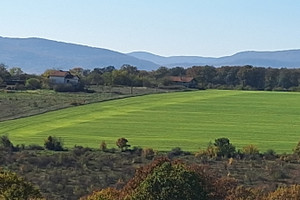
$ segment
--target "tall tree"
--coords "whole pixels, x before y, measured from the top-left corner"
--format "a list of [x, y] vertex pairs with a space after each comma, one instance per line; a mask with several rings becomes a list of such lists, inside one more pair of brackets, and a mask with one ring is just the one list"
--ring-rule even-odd
[[7, 66], [3, 64], [0, 64], [0, 85], [4, 83], [4, 81], [10, 78], [11, 76], [9, 72], [7, 70]]
[[14, 77], [18, 77], [24, 73], [21, 68], [17, 67], [12, 67], [14, 68], [10, 68], [9, 71], [10, 75]]
[[271, 90], [278, 86], [279, 70], [279, 69], [268, 68], [266, 69], [265, 78], [265, 89], [270, 90]]

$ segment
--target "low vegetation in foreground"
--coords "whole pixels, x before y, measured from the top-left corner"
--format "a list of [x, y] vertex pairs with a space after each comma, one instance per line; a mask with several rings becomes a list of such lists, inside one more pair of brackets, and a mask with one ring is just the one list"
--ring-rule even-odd
[[241, 149], [237, 149], [228, 138], [218, 138], [206, 148], [194, 154], [190, 152], [182, 151], [179, 147], [167, 152], [156, 151], [150, 148], [131, 147], [129, 141], [125, 138], [116, 139], [115, 148], [107, 148], [105, 141], [99, 142], [99, 148], [95, 149], [79, 146], [75, 146], [69, 150], [65, 148], [60, 138], [50, 136], [44, 139], [44, 146], [34, 145], [29, 146], [19, 145], [14, 145], [7, 136], [1, 136], [0, 145], [0, 168], [0, 197], [6, 199], [39, 199], [43, 197], [47, 199], [70, 199], [95, 200], [102, 199], [106, 200], [161, 199], [179, 200], [183, 199], [192, 200], [198, 199], [217, 200], [290, 200], [297, 200], [300, 196], [300, 142], [295, 147], [292, 154], [276, 154], [273, 149], [263, 153], [254, 145], [248, 145]]

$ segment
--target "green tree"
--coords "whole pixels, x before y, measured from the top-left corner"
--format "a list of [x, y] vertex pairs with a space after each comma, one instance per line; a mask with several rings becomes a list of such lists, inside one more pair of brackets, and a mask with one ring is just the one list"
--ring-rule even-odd
[[199, 83], [201, 88], [206, 88], [209, 84], [213, 84], [214, 83], [214, 79], [216, 76], [216, 70], [214, 67], [210, 66], [195, 66], [187, 70], [187, 75], [191, 76], [196, 78], [196, 79]]
[[112, 86], [113, 82], [112, 72], [104, 72], [102, 75], [102, 80], [103, 78], [104, 85], [108, 86]]
[[217, 139], [216, 139], [214, 144], [218, 149], [218, 156], [227, 157], [232, 157], [234, 154], [236, 150], [235, 149], [235, 148], [230, 142], [228, 138], [219, 138]]
[[3, 64], [0, 64], [0, 85], [1, 85], [3, 84], [5, 80], [9, 79], [11, 76], [9, 72], [7, 70], [7, 66]]
[[18, 77], [24, 73], [21, 68], [17, 67], [12, 67], [14, 68], [10, 68], [9, 71], [10, 75], [14, 77]]
[[40, 89], [41, 87], [41, 83], [39, 79], [35, 78], [28, 78], [30, 79], [26, 80], [26, 85], [25, 83], [26, 88], [34, 90], [36, 89]]
[[269, 68], [266, 70], [265, 77], [265, 89], [268, 90], [272, 90], [276, 87], [278, 86], [279, 69], [275, 69]]
[[18, 149], [16, 148], [15, 148], [13, 144], [10, 140], [7, 135], [2, 135], [0, 138], [0, 147], [5, 148], [3, 149], [10, 151], [14, 151]]
[[280, 69], [279, 74], [278, 81], [278, 85], [283, 88], [288, 89], [293, 86], [294, 86], [292, 82], [292, 71], [290, 69], [282, 68], [284, 69]]
[[116, 144], [121, 150], [122, 151], [126, 150], [129, 146], [130, 147], [131, 146], [127, 144], [128, 140], [125, 138], [119, 138], [116, 142]]
[[172, 68], [169, 70], [169, 74], [172, 76], [184, 76], [186, 74], [186, 70], [182, 67], [174, 67], [175, 68]]
[[11, 200], [18, 200], [37, 199], [42, 198], [41, 192], [30, 183], [26, 181], [21, 177], [18, 176], [14, 173], [8, 171], [0, 170], [0, 199]]
[[12, 143], [9, 139], [7, 135], [2, 135], [0, 138], [0, 145], [5, 148], [13, 148], [13, 144]]
[[90, 73], [87, 78], [88, 83], [94, 85], [103, 85], [104, 83], [104, 81], [101, 74], [99, 73], [97, 73], [93, 71], [93, 72]]
[[155, 71], [153, 72], [153, 76], [155, 80], [155, 85], [158, 86], [161, 84], [162, 84], [163, 81], [165, 77], [169, 75], [169, 69], [166, 67], [161, 67], [159, 68]]
[[179, 164], [174, 164], [170, 162], [165, 162], [160, 166], [154, 169], [152, 173], [144, 180], [136, 190], [137, 192], [133, 195], [132, 199], [137, 200], [142, 200], [146, 199], [151, 200], [183, 200], [181, 199], [190, 200], [203, 200], [208, 199], [207, 194], [204, 189], [202, 183], [202, 178], [196, 173], [186, 168], [185, 165], [178, 163]]

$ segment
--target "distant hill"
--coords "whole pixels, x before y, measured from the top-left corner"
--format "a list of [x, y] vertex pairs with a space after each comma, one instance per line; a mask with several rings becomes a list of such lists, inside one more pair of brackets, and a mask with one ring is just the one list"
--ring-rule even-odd
[[21, 67], [24, 72], [31, 73], [41, 73], [48, 69], [52, 69], [54, 68], [67, 70], [74, 67], [82, 67], [88, 69], [92, 69], [98, 67], [114, 66], [114, 67], [118, 68], [124, 64], [129, 64], [137, 67], [140, 69], [151, 70], [155, 69], [160, 66], [149, 61], [142, 60], [125, 54], [105, 49], [61, 42], [37, 38], [27, 38], [23, 39], [19, 38], [8, 38], [0, 37], [0, 63], [4, 63], [10, 67]]
[[126, 54], [106, 49], [55, 41], [38, 38], [10, 38], [0, 37], [0, 63], [4, 63], [10, 67], [20, 67], [24, 71], [28, 73], [42, 73], [47, 69], [60, 69], [67, 70], [74, 67], [82, 67], [86, 69], [92, 69], [99, 67], [113, 66], [118, 68], [125, 64], [129, 64], [135, 66], [139, 69], [148, 70], [154, 70], [161, 66], [174, 67], [176, 66], [189, 67], [197, 65], [211, 65], [215, 66], [236, 65], [248, 65], [279, 68], [281, 67], [296, 68], [300, 67], [300, 50], [292, 50], [268, 52], [256, 52], [254, 51], [242, 52], [229, 56], [217, 58], [210, 57], [190, 56], [176, 56], [166, 57], [160, 56], [146, 52], [134, 52]]
[[189, 67], [197, 65], [204, 65], [223, 66], [230, 65], [228, 66], [243, 65], [250, 65], [262, 67], [268, 67], [279, 68], [283, 67], [290, 68], [300, 68], [300, 50], [286, 50], [284, 51], [262, 52], [254, 51], [250, 51], [242, 52], [235, 54], [231, 56], [227, 56], [218, 58], [209, 57], [187, 56], [178, 56], [164, 57], [153, 54], [146, 52], [133, 52], [128, 54], [128, 55], [141, 59], [150, 61], [164, 66], [171, 67], [180, 66], [185, 67]]

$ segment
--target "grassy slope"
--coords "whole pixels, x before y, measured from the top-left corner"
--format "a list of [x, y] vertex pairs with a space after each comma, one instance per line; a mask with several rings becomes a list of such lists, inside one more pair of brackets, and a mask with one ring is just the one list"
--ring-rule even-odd
[[273, 149], [277, 152], [290, 152], [300, 138], [300, 93], [264, 92], [228, 91], [209, 90], [204, 91], [177, 93], [151, 95], [111, 101], [70, 108], [39, 115], [0, 123], [0, 134], [8, 134], [15, 144], [29, 143], [43, 144], [43, 140], [49, 135], [54, 135], [63, 138], [66, 146], [81, 145], [93, 147], [98, 147], [100, 142], [104, 140], [108, 143], [108, 147], [115, 147], [115, 140], [120, 137], [126, 137], [131, 145], [135, 146], [150, 147], [161, 150], [169, 150], [175, 147], [180, 147], [184, 150], [196, 151], [200, 148], [205, 148], [208, 142], [220, 137], [229, 137], [231, 142], [239, 148], [248, 144], [255, 144], [262, 150]]

